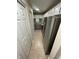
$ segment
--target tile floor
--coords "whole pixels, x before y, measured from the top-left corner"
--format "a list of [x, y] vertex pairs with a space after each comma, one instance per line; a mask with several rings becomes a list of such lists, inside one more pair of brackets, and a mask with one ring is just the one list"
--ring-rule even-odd
[[47, 59], [46, 55], [45, 55], [43, 46], [42, 39], [43, 39], [42, 32], [40, 30], [36, 30], [34, 34], [34, 38], [33, 38], [31, 50], [29, 55], [29, 59]]

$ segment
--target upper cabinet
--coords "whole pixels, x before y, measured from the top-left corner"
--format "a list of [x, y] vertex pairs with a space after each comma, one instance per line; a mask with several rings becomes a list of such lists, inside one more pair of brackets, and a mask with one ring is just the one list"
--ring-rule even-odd
[[60, 14], [61, 10], [61, 4], [59, 3], [58, 5], [54, 7], [54, 11], [55, 9], [54, 13], [55, 15]]
[[61, 14], [61, 3], [58, 4], [54, 7], [44, 14], [44, 17], [55, 16], [53, 15]]
[[26, 0], [16, 0], [24, 7], [26, 7], [28, 5], [29, 6]]

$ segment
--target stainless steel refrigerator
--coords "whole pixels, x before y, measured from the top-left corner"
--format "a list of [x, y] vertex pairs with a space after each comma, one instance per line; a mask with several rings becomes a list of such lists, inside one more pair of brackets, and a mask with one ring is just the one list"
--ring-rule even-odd
[[44, 41], [43, 39], [45, 53], [48, 54], [50, 54], [51, 50], [53, 46], [54, 41], [58, 30], [59, 26], [61, 22], [61, 15], [54, 15], [56, 16], [51, 16], [47, 18], [47, 22], [45, 31], [44, 36]]

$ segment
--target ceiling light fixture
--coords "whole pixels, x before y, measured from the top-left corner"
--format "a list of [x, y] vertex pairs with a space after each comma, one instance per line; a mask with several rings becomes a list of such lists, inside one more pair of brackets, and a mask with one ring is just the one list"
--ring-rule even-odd
[[39, 8], [35, 8], [36, 11], [40, 11]]
[[40, 12], [40, 9], [35, 6], [33, 6], [33, 9], [39, 12]]

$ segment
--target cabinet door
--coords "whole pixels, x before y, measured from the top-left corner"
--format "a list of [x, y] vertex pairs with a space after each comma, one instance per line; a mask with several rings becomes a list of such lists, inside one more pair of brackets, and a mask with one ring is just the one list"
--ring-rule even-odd
[[55, 9], [54, 14], [55, 15], [60, 14], [61, 10], [60, 12], [61, 8], [61, 4], [59, 4], [53, 9]]
[[18, 57], [17, 55], [18, 59], [27, 59], [28, 57], [29, 52], [31, 47], [31, 42], [32, 36], [30, 24], [28, 13], [28, 9], [23, 7], [21, 4], [17, 3], [17, 40], [18, 46], [17, 44], [17, 49], [18, 53], [17, 51]]

